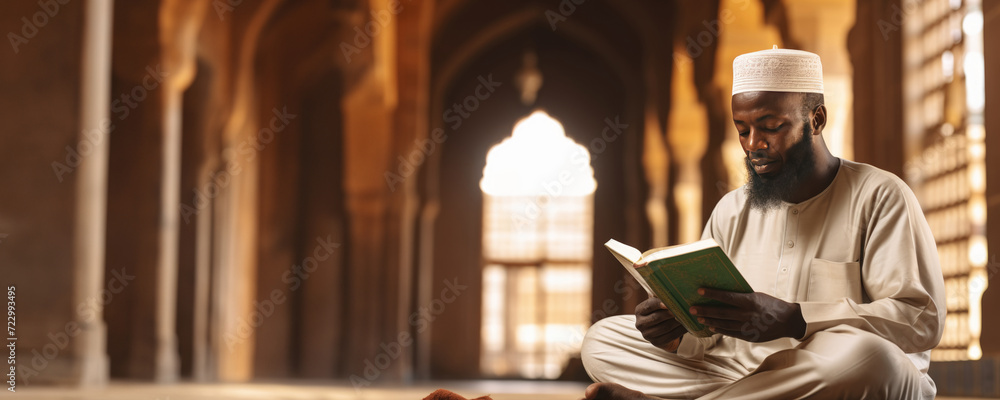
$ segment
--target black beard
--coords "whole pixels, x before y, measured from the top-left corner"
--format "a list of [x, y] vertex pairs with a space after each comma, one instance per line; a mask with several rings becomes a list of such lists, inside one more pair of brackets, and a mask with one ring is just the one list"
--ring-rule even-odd
[[749, 155], [745, 157], [745, 164], [748, 174], [748, 181], [745, 187], [745, 192], [747, 196], [746, 203], [752, 208], [760, 210], [766, 213], [771, 210], [779, 207], [783, 199], [789, 198], [793, 191], [799, 187], [806, 178], [812, 175], [815, 170], [815, 156], [812, 147], [812, 129], [807, 123], [803, 129], [803, 138], [797, 143], [788, 149], [786, 159], [780, 171], [775, 176], [763, 177], [757, 174], [752, 165]]

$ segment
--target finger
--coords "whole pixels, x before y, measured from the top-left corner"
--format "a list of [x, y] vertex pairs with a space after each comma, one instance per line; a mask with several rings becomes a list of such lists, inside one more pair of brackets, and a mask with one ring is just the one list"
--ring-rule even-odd
[[729, 336], [750, 342], [757, 342], [763, 340], [767, 340], [762, 338], [762, 332], [755, 330], [746, 331], [741, 329], [734, 330], [730, 329], [716, 328], [714, 327], [709, 329], [714, 333], [716, 333], [724, 335]]
[[701, 317], [719, 319], [744, 321], [749, 319], [750, 317], [746, 311], [741, 309], [729, 307], [701, 306], [692, 306], [689, 311], [693, 315], [697, 317]]
[[654, 322], [642, 321], [645, 323], [641, 324], [637, 323], [637, 329], [645, 336], [657, 336], [683, 326], [674, 319]]
[[701, 317], [697, 319], [699, 323], [707, 326], [710, 328], [714, 328], [726, 330], [740, 330], [743, 326], [747, 324], [745, 321], [739, 320], [728, 320], [708, 318]]
[[749, 299], [750, 293], [742, 293], [706, 288], [699, 288], [698, 293], [704, 297], [720, 301], [724, 303], [739, 307], [747, 304], [752, 301]]
[[712, 321], [706, 320], [706, 324], [712, 332], [734, 337], [751, 342], [767, 341], [776, 336], [768, 333], [770, 326], [762, 326], [751, 322], [737, 323], [726, 321], [719, 323], [719, 326], [709, 326], [709, 324], [719, 321]]
[[653, 335], [648, 337], [644, 336], [645, 339], [655, 346], [660, 347], [665, 346], [674, 340], [682, 336], [687, 332], [683, 326], [679, 326], [671, 330], [657, 335]]
[[[665, 305], [658, 299], [654, 297], [646, 300], [636, 306], [636, 315], [647, 315], [652, 313], [656, 311], [660, 311], [667, 310]], [[669, 315], [673, 316], [672, 314]]]
[[662, 326], [672, 329], [680, 324], [675, 318], [663, 312], [658, 313], [654, 313], [650, 315], [637, 317], [636, 322], [636, 328], [641, 331], [647, 331], [655, 329]]
[[596, 399], [596, 396], [600, 389], [600, 385], [596, 383], [594, 383], [590, 385], [585, 389], [585, 400], [592, 400]]

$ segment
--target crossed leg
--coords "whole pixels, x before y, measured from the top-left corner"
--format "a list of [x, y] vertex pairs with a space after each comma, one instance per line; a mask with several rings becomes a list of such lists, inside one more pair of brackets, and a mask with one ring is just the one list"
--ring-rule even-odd
[[919, 371], [897, 346], [873, 334], [848, 326], [840, 326], [813, 334], [796, 347], [778, 351], [768, 356], [752, 371], [731, 359], [706, 354], [703, 360], [689, 360], [655, 347], [645, 341], [634, 327], [634, 316], [616, 316], [599, 321], [589, 331], [583, 347], [583, 360], [589, 374], [598, 383], [587, 389], [587, 399], [639, 399], [662, 398], [742, 399], [781, 398], [916, 399], [933, 398], [935, 390], [932, 381]]
[[[682, 399], [697, 398], [735, 382], [750, 372], [734, 361], [706, 355], [704, 360], [687, 359], [654, 346], [644, 339], [635, 327], [635, 317], [631, 315], [619, 315], [600, 320], [589, 329], [583, 343], [582, 357], [585, 368], [592, 379], [599, 383], [617, 383], [647, 395], [670, 399]], [[613, 385], [595, 385], [587, 391], [594, 391], [594, 398], [643, 398], [624, 394], [626, 389]]]

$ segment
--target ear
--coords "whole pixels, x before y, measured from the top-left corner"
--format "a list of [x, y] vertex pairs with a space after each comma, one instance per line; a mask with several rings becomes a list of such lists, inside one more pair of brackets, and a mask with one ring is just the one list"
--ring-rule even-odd
[[827, 122], [827, 111], [825, 105], [820, 104], [813, 112], [812, 117], [810, 123], [813, 129], [815, 135], [820, 135]]

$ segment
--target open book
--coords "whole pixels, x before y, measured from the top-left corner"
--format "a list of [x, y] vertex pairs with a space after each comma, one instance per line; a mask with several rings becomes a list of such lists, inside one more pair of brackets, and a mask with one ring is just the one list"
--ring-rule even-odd
[[692, 305], [726, 305], [720, 302], [697, 295], [698, 288], [710, 288], [751, 294], [752, 289], [717, 243], [712, 238], [681, 245], [652, 249], [643, 253], [632, 247], [611, 239], [605, 245], [624, 267], [643, 287], [652, 296], [659, 298], [680, 323], [694, 336], [705, 337], [713, 334], [708, 328], [697, 321], [688, 311]]

